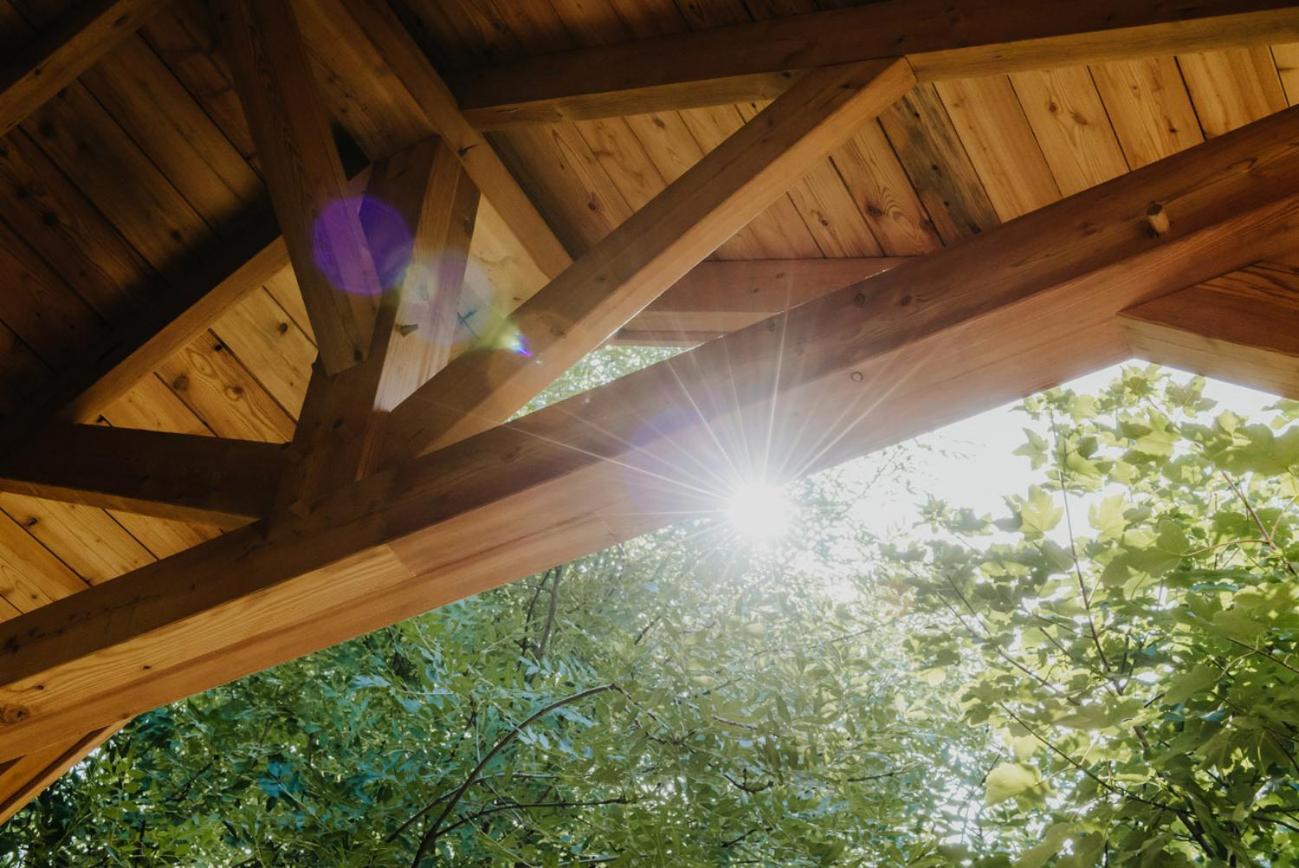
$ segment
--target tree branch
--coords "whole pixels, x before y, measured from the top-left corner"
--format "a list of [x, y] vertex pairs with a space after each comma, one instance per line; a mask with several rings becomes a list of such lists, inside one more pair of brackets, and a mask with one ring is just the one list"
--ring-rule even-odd
[[501, 737], [476, 765], [465, 780], [452, 794], [442, 810], [423, 837], [412, 863], [414, 868], [418, 868], [425, 854], [441, 833], [442, 824], [469, 788], [478, 778], [486, 766], [502, 749], [515, 740], [524, 729], [537, 720], [562, 707], [604, 692], [616, 689], [616, 685], [611, 683], [587, 689], [555, 701], [537, 710]]

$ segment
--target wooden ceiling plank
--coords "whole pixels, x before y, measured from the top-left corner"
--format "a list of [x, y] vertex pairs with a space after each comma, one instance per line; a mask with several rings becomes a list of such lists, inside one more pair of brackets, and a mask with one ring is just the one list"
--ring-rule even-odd
[[825, 70], [808, 76], [700, 162], [519, 309], [486, 343], [461, 355], [393, 412], [388, 425], [394, 456], [416, 455], [501, 423], [581, 357], [599, 345], [786, 190], [790, 183], [849, 137], [856, 128], [877, 116], [910, 87], [913, 80], [905, 61]]
[[53, 601], [86, 590], [88, 583], [25, 530], [18, 521], [7, 514], [0, 514], [0, 593], [14, 606], [23, 612], [30, 611]]
[[37, 35], [29, 47], [7, 62], [0, 76], [0, 135], [7, 133], [141, 27], [163, 4], [164, 0], [93, 0], [78, 6], [74, 12], [52, 29]]
[[833, 153], [831, 159], [858, 208], [880, 244], [886, 256], [916, 255], [935, 251], [943, 245], [928, 214], [878, 121], [863, 126], [851, 140]]
[[1063, 195], [1072, 195], [1126, 173], [1129, 168], [1088, 67], [1063, 67], [1044, 71], [1028, 71], [1011, 74], [1010, 78], [1049, 167]]
[[348, 11], [415, 99], [435, 131], [459, 156], [476, 187], [506, 221], [521, 245], [548, 277], [555, 277], [571, 264], [571, 256], [485, 138], [465, 120], [455, 98], [385, 0], [344, 0]]
[[1208, 137], [1220, 135], [1285, 108], [1288, 104], [1279, 74], [1268, 45], [1180, 55], [1177, 59], [1203, 132]]
[[1289, 105], [1299, 105], [1299, 43], [1287, 43], [1272, 46], [1272, 52], [1275, 64], [1283, 86]]
[[[343, 488], [275, 532], [252, 526], [0, 625], [0, 760], [11, 757], [560, 562], [663, 525], [687, 509], [703, 511], [748, 471], [778, 478], [798, 475], [1112, 363], [1128, 352], [1116, 326], [1119, 311], [1291, 248], [1299, 227], [1299, 111], [1290, 110], [1021, 218], [952, 248], [916, 260], [610, 384]], [[1168, 232], [1153, 236], [1143, 215], [1151, 201], [1163, 203], [1171, 218]], [[772, 444], [745, 466], [743, 449], [725, 450], [750, 438]], [[684, 446], [702, 463], [683, 468], [678, 459]]]
[[1121, 320], [1135, 356], [1299, 400], [1299, 275], [1263, 266], [1241, 270], [1144, 303], [1122, 312]]
[[290, 0], [224, 0], [218, 14], [236, 86], [249, 121], [276, 214], [311, 320], [321, 361], [330, 374], [349, 369], [365, 358], [374, 328], [375, 304], [381, 290], [356, 212], [348, 203], [347, 181], [317, 89]]
[[888, 0], [859, 7], [715, 27], [705, 30], [551, 55], [470, 70], [451, 80], [468, 120], [485, 130], [526, 123], [551, 122], [771, 98], [790, 71], [906, 55], [921, 81], [957, 79], [1017, 71], [1205, 50], [1224, 46], [1292, 41], [1299, 36], [1299, 10], [1282, 0], [1207, 0], [1175, 7], [1157, 0], [1107, 0], [1082, 4], [1067, 0], [1016, 0], [997, 2], [929, 0]]
[[900, 162], [925, 208], [941, 241], [950, 244], [990, 229], [1000, 222], [986, 190], [933, 84], [916, 86], [896, 105], [882, 115], [880, 122]]
[[633, 343], [635, 336], [656, 335], [655, 344], [699, 344], [698, 335], [718, 335], [736, 330], [854, 283], [859, 282], [905, 262], [905, 258], [876, 257], [781, 260], [718, 260], [702, 262], [631, 320], [616, 336], [623, 343]]
[[936, 86], [969, 156], [1000, 219], [1008, 221], [1059, 199], [1061, 193], [1007, 75], [938, 82]]
[[159, 363], [157, 373], [176, 396], [209, 425], [218, 437], [279, 443], [288, 442], [293, 436], [296, 425], [293, 417], [271, 397], [214, 333], [205, 330], [181, 349]]
[[1129, 165], [1136, 169], [1201, 143], [1204, 137], [1176, 60], [1170, 57], [1097, 64], [1091, 67], [1092, 74]]
[[[319, 369], [313, 374], [291, 452], [291, 466], [282, 483], [275, 514], [305, 512], [312, 499], [364, 476], [377, 453], [387, 414], [446, 365], [450, 358], [460, 319], [467, 256], [480, 194], [447, 143], [431, 138], [373, 167], [366, 193], [367, 208], [360, 213], [386, 287], [376, 322], [376, 331], [367, 359], [356, 367], [332, 376]], [[402, 226], [394, 226], [387, 215], [396, 215]]]
[[32, 497], [174, 519], [205, 522], [236, 528], [268, 514], [271, 490], [284, 464], [284, 448], [264, 443], [91, 425], [59, 425], [45, 430], [37, 442], [7, 458], [0, 470], [0, 491]]

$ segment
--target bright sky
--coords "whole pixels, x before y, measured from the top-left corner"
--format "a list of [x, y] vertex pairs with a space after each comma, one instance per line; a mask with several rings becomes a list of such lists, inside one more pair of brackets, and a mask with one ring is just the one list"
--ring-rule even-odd
[[[926, 491], [957, 508], [965, 507], [1000, 518], [1004, 513], [1003, 498], [1008, 494], [1023, 494], [1034, 480], [1027, 457], [1012, 454], [1025, 440], [1023, 429], [1030, 421], [1024, 414], [1013, 412], [1017, 401], [945, 427], [922, 437], [921, 441], [939, 448], [923, 458], [913, 478], [919, 491], [915, 496], [902, 492], [861, 504], [860, 519], [877, 534], [907, 528], [915, 521]], [[1230, 410], [1246, 418], [1260, 415], [1264, 408], [1276, 402], [1277, 396], [1209, 379], [1203, 394], [1218, 403], [1214, 413]], [[1121, 366], [1115, 366], [1063, 384], [1081, 393], [1099, 392], [1115, 379]], [[1180, 382], [1191, 380], [1191, 375], [1167, 369]]]

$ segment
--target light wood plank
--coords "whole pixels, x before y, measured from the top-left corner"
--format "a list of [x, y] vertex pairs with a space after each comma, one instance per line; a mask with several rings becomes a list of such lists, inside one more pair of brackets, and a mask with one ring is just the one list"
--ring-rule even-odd
[[990, 229], [999, 223], [998, 216], [933, 84], [922, 84], [911, 91], [896, 105], [882, 115], [881, 124], [899, 159], [928, 213], [939, 237], [949, 244]]
[[715, 150], [564, 273], [518, 309], [509, 322], [482, 346], [463, 354], [392, 413], [389, 428], [393, 456], [414, 455], [501, 423], [586, 353], [594, 349], [783, 192], [793, 179], [906, 92], [914, 81], [905, 63], [840, 68], [812, 74]]
[[1071, 195], [1128, 172], [1128, 165], [1089, 70], [1085, 67], [1066, 67], [1052, 70], [1019, 72], [1011, 75], [1011, 80], [1048, 165], [1063, 195]]
[[1289, 105], [1271, 53], [1267, 45], [1183, 55], [1177, 59], [1205, 136], [1220, 135], [1285, 108]]
[[936, 86], [969, 156], [1000, 219], [1006, 221], [1042, 207], [1060, 198], [1060, 192], [1009, 80], [1005, 75], [939, 82]]
[[1129, 165], [1136, 169], [1203, 142], [1201, 130], [1176, 61], [1170, 57], [1145, 60], [1099, 64], [1091, 68], [1093, 76]]

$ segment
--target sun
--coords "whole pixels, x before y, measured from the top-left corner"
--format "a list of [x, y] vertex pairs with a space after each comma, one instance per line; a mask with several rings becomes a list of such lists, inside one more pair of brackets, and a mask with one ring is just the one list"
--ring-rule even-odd
[[746, 483], [738, 487], [730, 497], [726, 510], [729, 522], [738, 535], [754, 544], [767, 544], [778, 540], [788, 533], [792, 525], [795, 511], [792, 502], [782, 487], [764, 481]]

